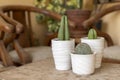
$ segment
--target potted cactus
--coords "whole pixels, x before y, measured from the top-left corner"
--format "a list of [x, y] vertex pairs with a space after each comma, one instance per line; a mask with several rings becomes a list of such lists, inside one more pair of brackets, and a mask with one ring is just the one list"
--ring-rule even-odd
[[79, 43], [76, 47], [74, 51], [71, 55], [72, 69], [73, 72], [79, 75], [88, 75], [94, 73], [95, 67], [95, 55], [92, 51], [89, 45], [85, 43]]
[[83, 43], [87, 43], [91, 48], [93, 52], [96, 52], [96, 63], [95, 67], [98, 68], [102, 67], [101, 66], [102, 57], [103, 53], [102, 55], [104, 47], [104, 42], [105, 42], [103, 37], [97, 37], [97, 33], [95, 29], [90, 29], [88, 33], [88, 37], [85, 37], [81, 38], [81, 42]]
[[52, 39], [52, 48], [53, 56], [55, 64], [56, 69], [59, 70], [67, 70], [71, 69], [71, 63], [70, 52], [74, 50], [75, 40], [70, 38], [69, 33], [68, 24], [68, 20], [66, 15], [63, 15], [61, 19], [61, 22], [60, 27], [58, 33], [58, 38], [56, 38]]

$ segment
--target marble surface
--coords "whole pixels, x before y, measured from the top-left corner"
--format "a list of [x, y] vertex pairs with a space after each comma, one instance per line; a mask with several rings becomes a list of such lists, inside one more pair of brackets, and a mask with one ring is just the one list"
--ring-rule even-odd
[[59, 71], [54, 68], [54, 63], [52, 58], [48, 58], [37, 62], [32, 63], [13, 69], [3, 72], [0, 73], [0, 80], [120, 80], [120, 64], [119, 64], [103, 63], [101, 68], [96, 70], [94, 74], [86, 76], [80, 76], [73, 73], [72, 72], [71, 70], [65, 71]]

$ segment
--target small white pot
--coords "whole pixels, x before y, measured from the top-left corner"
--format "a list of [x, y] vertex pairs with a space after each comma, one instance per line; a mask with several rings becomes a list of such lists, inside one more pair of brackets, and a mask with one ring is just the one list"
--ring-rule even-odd
[[83, 55], [77, 54], [73, 54], [72, 52], [71, 56], [72, 64], [72, 71], [77, 74], [80, 75], [88, 75], [94, 73], [95, 67], [95, 54]]
[[70, 55], [71, 51], [75, 50], [74, 49], [75, 44], [75, 40], [73, 39], [71, 39], [67, 41], [61, 41], [56, 38], [54, 39], [52, 39], [52, 51], [55, 64], [56, 69], [59, 70], [67, 70], [71, 69], [71, 60]]
[[100, 68], [101, 66], [102, 59], [104, 46], [105, 46], [104, 43], [105, 45], [104, 41], [105, 42], [103, 37], [99, 37], [96, 39], [88, 39], [88, 37], [83, 37], [85, 38], [81, 38], [81, 43], [87, 43], [91, 48], [93, 52], [96, 52], [96, 62], [95, 66], [96, 68]]

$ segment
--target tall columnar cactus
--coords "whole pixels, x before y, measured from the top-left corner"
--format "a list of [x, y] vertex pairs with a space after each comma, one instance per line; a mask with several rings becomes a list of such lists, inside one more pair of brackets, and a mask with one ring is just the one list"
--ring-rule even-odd
[[75, 54], [83, 54], [81, 55], [93, 54], [93, 53], [89, 45], [85, 43], [80, 43], [76, 46], [75, 50]]
[[69, 34], [68, 24], [68, 20], [66, 15], [63, 15], [61, 19], [61, 22], [60, 27], [58, 33], [58, 39], [61, 40], [69, 40], [70, 39]]
[[95, 29], [90, 29], [88, 33], [88, 39], [97, 39], [97, 33]]
[[77, 4], [77, 8], [82, 9], [83, 4], [83, 0], [76, 0]]

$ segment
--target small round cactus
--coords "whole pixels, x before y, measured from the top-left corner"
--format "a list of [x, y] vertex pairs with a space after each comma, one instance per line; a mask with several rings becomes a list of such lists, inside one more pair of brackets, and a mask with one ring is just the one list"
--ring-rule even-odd
[[76, 46], [75, 50], [75, 54], [81, 54], [85, 55], [89, 54], [93, 54], [93, 53], [89, 45], [85, 43], [80, 43]]

